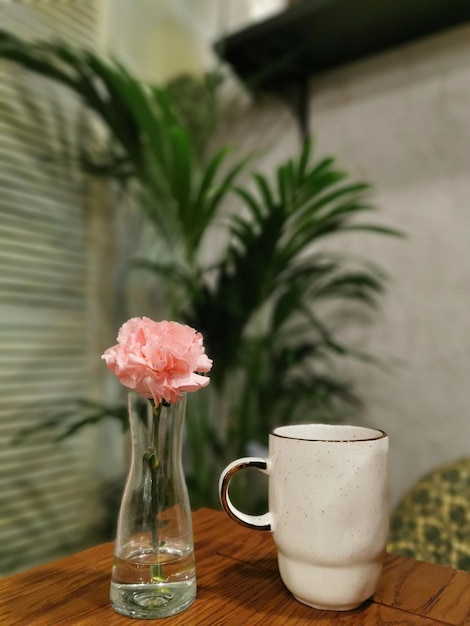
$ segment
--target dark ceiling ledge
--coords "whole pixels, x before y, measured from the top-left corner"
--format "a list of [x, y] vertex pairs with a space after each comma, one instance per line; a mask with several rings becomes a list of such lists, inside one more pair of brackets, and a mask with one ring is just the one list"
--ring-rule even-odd
[[303, 0], [278, 15], [220, 39], [214, 46], [219, 57], [230, 65], [242, 81], [254, 92], [272, 92], [286, 99], [295, 109], [304, 134], [307, 134], [306, 105], [308, 80], [314, 75], [470, 21], [470, 0]]

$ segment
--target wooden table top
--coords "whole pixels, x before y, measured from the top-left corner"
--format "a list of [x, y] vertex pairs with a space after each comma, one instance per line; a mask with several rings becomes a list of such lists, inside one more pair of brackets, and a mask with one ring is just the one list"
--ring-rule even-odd
[[[197, 600], [190, 608], [176, 616], [162, 620], [170, 625], [200, 626], [295, 625], [314, 624], [318, 626], [412, 626], [465, 626], [470, 625], [470, 573], [392, 555], [387, 556], [379, 588], [373, 599], [358, 609], [345, 613], [322, 611], [310, 608], [296, 601], [282, 584], [278, 572], [274, 544], [270, 533], [246, 529], [230, 520], [224, 513], [202, 508], [193, 514], [198, 590]], [[112, 563], [112, 543], [107, 543], [55, 562], [0, 580], [0, 625], [5, 626], [126, 626], [140, 622], [117, 614], [109, 605], [109, 588]]]

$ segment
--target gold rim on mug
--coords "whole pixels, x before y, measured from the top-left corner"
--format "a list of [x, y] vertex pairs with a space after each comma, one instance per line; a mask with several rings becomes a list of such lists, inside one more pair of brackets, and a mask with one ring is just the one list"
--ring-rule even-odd
[[[351, 443], [373, 441], [379, 440], [389, 435], [386, 432], [380, 429], [361, 426], [357, 426], [349, 424], [331, 424], [316, 423], [312, 424], [292, 424], [274, 427], [274, 429], [270, 431], [270, 435], [280, 438], [293, 440], [304, 441], [330, 443]], [[367, 436], [359, 438], [332, 439], [325, 437], [304, 437], [297, 435], [282, 434], [277, 431], [282, 430], [301, 428], [309, 428], [313, 427], [318, 427], [331, 428], [335, 430], [339, 428], [350, 429], [354, 429], [362, 431], [368, 431], [371, 433], [375, 433], [375, 436]]]

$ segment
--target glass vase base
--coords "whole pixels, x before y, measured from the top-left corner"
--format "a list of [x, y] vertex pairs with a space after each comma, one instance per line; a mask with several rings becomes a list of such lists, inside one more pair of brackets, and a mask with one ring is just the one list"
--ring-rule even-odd
[[173, 583], [141, 584], [123, 584], [111, 583], [110, 600], [114, 610], [126, 616], [141, 619], [156, 619], [163, 618], [178, 614], [188, 608], [194, 601], [196, 597], [196, 578], [182, 582]]

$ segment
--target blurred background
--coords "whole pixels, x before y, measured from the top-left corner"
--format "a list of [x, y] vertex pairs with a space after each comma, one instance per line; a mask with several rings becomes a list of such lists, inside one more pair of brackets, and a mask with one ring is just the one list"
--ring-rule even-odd
[[[238, 455], [264, 454], [270, 427], [286, 421], [350, 421], [386, 430], [391, 439], [391, 502], [393, 507], [419, 478], [439, 465], [469, 457], [470, 285], [470, 19], [466, 9], [429, 15], [422, 2], [383, 4], [382, 12], [365, 0], [327, 2], [266, 0], [17, 0], [0, 3], [0, 569], [3, 576], [112, 538], [128, 457], [124, 393], [99, 357], [114, 342], [121, 323], [133, 315], [182, 321], [202, 331], [214, 366], [211, 385], [189, 402], [185, 446], [186, 473], [193, 507], [217, 506], [216, 489], [220, 468]], [[264, 508], [262, 480], [247, 507]], [[244, 484], [238, 484], [238, 499], [248, 498]]]

